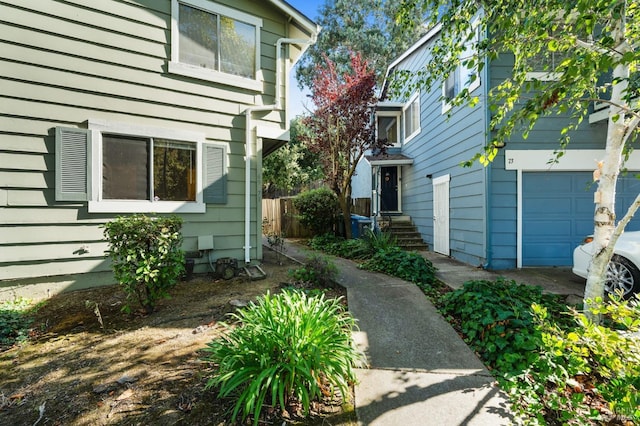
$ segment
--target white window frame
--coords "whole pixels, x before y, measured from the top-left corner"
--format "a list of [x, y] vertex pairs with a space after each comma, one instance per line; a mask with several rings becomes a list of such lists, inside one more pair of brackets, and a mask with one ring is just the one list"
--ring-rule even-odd
[[[528, 81], [538, 80], [539, 81], [558, 81], [561, 76], [561, 73], [556, 73], [551, 70], [547, 71], [543, 70], [534, 70], [525, 74], [525, 79]], [[555, 64], [562, 60], [562, 57], [559, 52], [545, 51], [541, 51], [537, 54], [545, 54], [551, 57], [552, 64]], [[559, 16], [558, 19], [561, 23], [563, 17]], [[553, 56], [559, 55], [558, 60]]]
[[[538, 80], [539, 81], [558, 81], [561, 75], [560, 73], [556, 73], [552, 71], [543, 71], [537, 70], [535, 71], [527, 72], [525, 75], [525, 79], [528, 81]], [[556, 52], [547, 51], [546, 53], [553, 56]], [[551, 60], [555, 63], [555, 59]]]
[[[461, 63], [452, 72], [454, 79], [455, 90], [454, 97], [466, 88], [471, 93], [481, 86], [481, 78], [477, 62], [473, 68], [469, 68]], [[472, 24], [472, 29], [476, 35], [470, 41], [466, 43], [467, 47], [464, 52], [461, 52], [460, 58], [461, 61], [476, 54], [475, 46], [480, 39], [478, 20], [475, 20]], [[442, 84], [442, 114], [449, 112], [453, 106], [448, 98], [446, 98], [446, 89], [447, 79]], [[476, 77], [474, 81], [470, 83], [470, 80], [462, 81], [463, 77], [469, 76], [474, 73]]]
[[[111, 122], [99, 120], [88, 120], [88, 127], [91, 132], [91, 150], [93, 154], [91, 160], [91, 198], [88, 204], [89, 213], [206, 213], [206, 205], [203, 201], [202, 162], [202, 152], [204, 140], [204, 134], [196, 132], [170, 129], [148, 126], [140, 126], [127, 123]], [[194, 143], [196, 147], [196, 201], [163, 201], [141, 200], [104, 200], [102, 193], [102, 153], [103, 133], [111, 135], [115, 134], [124, 136], [168, 139]]]
[[527, 72], [525, 75], [525, 79], [528, 81], [538, 80], [539, 81], [557, 81], [560, 77], [559, 73], [539, 71], [534, 71], [532, 72]]
[[[421, 131], [421, 113], [420, 96], [420, 92], [415, 92], [411, 97], [407, 103], [403, 106], [402, 111], [402, 125], [403, 143], [407, 143], [411, 140], [415, 138]], [[414, 130], [407, 136], [406, 132], [407, 114], [411, 114], [415, 116], [416, 126]], [[415, 109], [412, 109], [412, 105], [416, 105]]]
[[[376, 136], [379, 137], [378, 121], [378, 117], [392, 117], [396, 119], [396, 142], [390, 147], [400, 147], [402, 143], [401, 134], [401, 112], [391, 111], [377, 111], [376, 114]], [[385, 133], [388, 134], [389, 128], [388, 126], [385, 130]]]
[[[260, 32], [263, 24], [262, 19], [222, 5], [205, 0], [172, 0], [171, 15], [171, 59], [168, 65], [168, 72], [185, 76], [209, 81], [259, 92], [263, 90], [263, 84], [260, 65], [261, 58], [260, 47]], [[255, 27], [255, 39], [256, 45], [254, 79], [247, 78], [179, 62], [179, 7], [180, 3], [214, 14], [246, 23]]]

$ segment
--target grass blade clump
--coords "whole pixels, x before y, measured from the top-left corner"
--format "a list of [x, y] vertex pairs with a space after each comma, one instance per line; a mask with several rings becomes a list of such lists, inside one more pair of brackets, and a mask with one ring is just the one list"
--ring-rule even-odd
[[355, 381], [354, 368], [361, 356], [352, 343], [351, 334], [355, 327], [355, 320], [346, 312], [338, 299], [326, 299], [323, 295], [311, 297], [300, 291], [288, 290], [276, 295], [268, 294], [233, 315], [239, 324], [236, 328], [229, 328], [229, 333], [223, 338], [210, 342], [206, 348], [208, 360], [219, 365], [218, 371], [207, 383], [207, 388], [219, 388], [219, 397], [235, 397], [236, 401], [232, 413], [232, 422], [240, 415], [243, 420], [252, 415], [256, 425], [262, 408], [267, 405], [285, 410], [292, 404], [302, 404], [303, 414], [308, 414], [310, 401], [333, 394], [337, 389], [344, 397], [349, 394], [349, 385]]

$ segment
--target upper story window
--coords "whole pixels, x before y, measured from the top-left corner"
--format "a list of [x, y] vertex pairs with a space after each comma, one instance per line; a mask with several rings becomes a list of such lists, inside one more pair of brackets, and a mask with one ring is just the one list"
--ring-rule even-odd
[[[542, 49], [532, 56], [526, 59], [527, 63], [531, 70], [526, 75], [527, 80], [552, 81], [558, 80], [559, 74], [555, 72], [556, 68], [565, 60], [573, 56], [577, 47], [576, 45], [567, 45], [559, 39], [557, 45], [557, 50], [550, 50], [547, 46], [551, 40], [561, 34], [561, 30], [550, 29], [545, 34], [545, 38]], [[580, 30], [577, 34], [578, 38], [589, 42], [593, 42], [593, 34], [589, 34], [584, 30]], [[563, 25], [563, 20], [561, 18], [552, 25], [559, 27]]]
[[263, 88], [259, 80], [260, 38], [260, 30], [263, 20], [234, 9], [203, 0], [172, 0], [172, 47], [169, 71], [175, 73], [258, 91]]
[[443, 92], [442, 111], [444, 113], [449, 111], [453, 105], [449, 102], [465, 89], [471, 92], [480, 86], [480, 75], [478, 70], [477, 61], [474, 61], [473, 65], [468, 65], [465, 62], [477, 55], [476, 46], [479, 40], [479, 27], [474, 23], [472, 37], [465, 42], [464, 50], [460, 53], [460, 64], [448, 77], [445, 81], [442, 88]]
[[544, 50], [532, 57], [529, 62], [532, 67], [532, 70], [526, 74], [528, 80], [534, 80], [546, 81], [557, 80], [558, 76], [554, 71], [559, 64], [571, 54], [570, 52], [553, 52]]
[[56, 128], [56, 201], [88, 201], [89, 213], [205, 213], [207, 203], [226, 204], [226, 149], [224, 145], [204, 142], [204, 135], [194, 132], [94, 120], [89, 120], [88, 129]]
[[390, 144], [390, 146], [399, 147], [400, 145], [400, 131], [399, 120], [400, 116], [399, 113], [378, 111], [376, 114], [376, 120], [377, 138], [380, 140], [387, 140]]
[[421, 129], [420, 124], [420, 95], [417, 91], [410, 99], [403, 109], [402, 113], [404, 126], [403, 127], [404, 143], [408, 142], [420, 133]]

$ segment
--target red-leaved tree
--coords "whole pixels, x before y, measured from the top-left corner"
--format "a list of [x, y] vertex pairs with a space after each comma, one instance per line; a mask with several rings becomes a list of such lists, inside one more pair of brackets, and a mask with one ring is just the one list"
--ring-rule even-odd
[[376, 101], [374, 93], [376, 75], [359, 53], [351, 53], [350, 69], [345, 72], [338, 71], [335, 63], [325, 56], [325, 64], [319, 66], [311, 88], [312, 100], [316, 107], [314, 113], [303, 118], [303, 123], [309, 130], [302, 138], [310, 151], [318, 154], [325, 174], [326, 183], [337, 195], [341, 209], [347, 238], [351, 237], [350, 215], [351, 211], [351, 180], [355, 173], [356, 166], [367, 150], [384, 150], [388, 143], [376, 140], [372, 119], [373, 108]]

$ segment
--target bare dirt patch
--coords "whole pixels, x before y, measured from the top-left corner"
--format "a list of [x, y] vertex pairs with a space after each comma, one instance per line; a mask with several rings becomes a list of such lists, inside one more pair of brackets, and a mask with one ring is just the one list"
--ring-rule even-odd
[[[269, 291], [274, 293], [290, 282], [288, 270], [300, 266], [284, 257], [277, 258], [271, 250], [265, 249], [262, 268], [267, 274], [267, 279], [255, 280], [242, 276], [226, 281], [202, 275], [178, 284], [171, 292], [171, 298], [160, 302], [155, 312], [149, 315], [121, 313], [124, 295], [116, 285], [68, 293], [51, 298], [37, 312], [31, 337], [27, 342], [0, 354], [0, 424], [13, 425], [175, 425], [228, 425], [229, 410], [234, 401], [217, 399], [215, 390], [204, 390], [205, 383], [216, 367], [202, 360], [203, 350], [207, 343], [221, 335], [223, 328], [220, 323], [228, 319], [227, 314], [236, 310], [236, 304], [253, 300]], [[356, 425], [353, 411], [343, 409], [339, 401], [325, 401], [314, 406], [316, 416], [304, 424]], [[345, 295], [344, 289], [331, 289], [329, 296]], [[272, 421], [281, 424], [275, 413]]]

